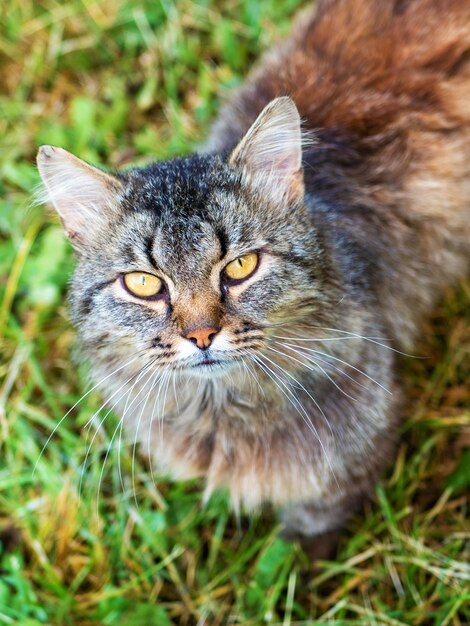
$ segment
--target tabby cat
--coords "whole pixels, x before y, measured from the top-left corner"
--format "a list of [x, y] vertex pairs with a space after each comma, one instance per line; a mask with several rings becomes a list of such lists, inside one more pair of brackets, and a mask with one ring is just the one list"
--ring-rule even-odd
[[120, 424], [162, 470], [182, 478], [205, 477], [207, 498], [216, 487], [228, 487], [233, 505], [250, 510], [266, 502], [280, 508], [287, 534], [310, 541], [314, 554], [325, 554], [337, 533], [367, 495], [393, 457], [402, 399], [395, 371], [396, 351], [412, 347], [421, 322], [445, 287], [469, 270], [470, 252], [470, 3], [463, 0], [323, 0], [301, 17], [289, 38], [269, 52], [222, 111], [204, 148], [196, 154], [111, 174], [91, 166], [59, 148], [42, 146], [37, 161], [49, 202], [54, 206], [76, 251], [77, 263], [69, 297], [83, 355], [90, 362], [94, 380], [121, 419]]

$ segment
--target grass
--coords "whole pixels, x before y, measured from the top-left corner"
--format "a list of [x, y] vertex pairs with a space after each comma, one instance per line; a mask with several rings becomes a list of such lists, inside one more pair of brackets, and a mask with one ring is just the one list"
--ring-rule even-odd
[[470, 623], [470, 591], [468, 497], [470, 481], [469, 381], [470, 369], [470, 288], [467, 282], [448, 293], [425, 330], [417, 353], [429, 357], [421, 360], [403, 359], [400, 368], [409, 393], [396, 466], [377, 489], [376, 499], [347, 526], [338, 559], [315, 572], [298, 547], [279, 540], [274, 514], [235, 519], [223, 494], [218, 494], [202, 509], [199, 483], [176, 483], [158, 476], [155, 483], [142, 459], [132, 480], [132, 446], [123, 446], [119, 462], [115, 445], [102, 471], [114, 424], [98, 432], [84, 468], [88, 439], [84, 425], [101, 404], [94, 392], [86, 396], [59, 427], [41, 456], [40, 451], [57, 423], [88, 388], [86, 374], [72, 365], [74, 334], [67, 317], [66, 287], [73, 265], [71, 250], [55, 219], [40, 207], [30, 208], [30, 198], [38, 179], [33, 160], [38, 144], [57, 144], [95, 163], [118, 167], [187, 152], [201, 140], [223, 97], [239, 83], [261, 51], [288, 27], [298, 0], [181, 0], [175, 4], [167, 0], [85, 0], [53, 1], [13, 0], [0, 6], [0, 172], [0, 624], [163, 626], [170, 624], [294, 624], [463, 626]]

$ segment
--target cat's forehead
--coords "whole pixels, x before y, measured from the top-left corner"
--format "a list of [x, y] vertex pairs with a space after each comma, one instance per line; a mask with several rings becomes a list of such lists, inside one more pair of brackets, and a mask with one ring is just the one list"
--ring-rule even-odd
[[211, 223], [194, 216], [185, 220], [165, 220], [158, 225], [150, 242], [148, 251], [157, 266], [171, 275], [177, 275], [183, 279], [187, 276], [206, 275], [210, 269], [224, 255], [224, 244]]
[[169, 218], [172, 220], [187, 219], [197, 215], [201, 218], [207, 213], [209, 201], [215, 193], [225, 192], [229, 194], [233, 192], [238, 182], [238, 178], [234, 170], [224, 163], [220, 157], [209, 155], [191, 155], [191, 156], [155, 163], [145, 168], [131, 171], [127, 176], [126, 185], [133, 210], [151, 212], [165, 220]]
[[188, 276], [207, 275], [213, 265], [222, 259], [230, 249], [255, 232], [252, 227], [243, 229], [242, 207], [243, 203], [239, 182], [232, 170], [216, 156], [193, 157], [155, 164], [145, 169], [133, 171], [128, 181], [130, 188], [127, 213], [130, 222], [126, 242], [144, 250], [152, 263], [171, 275], [178, 275], [183, 279]]

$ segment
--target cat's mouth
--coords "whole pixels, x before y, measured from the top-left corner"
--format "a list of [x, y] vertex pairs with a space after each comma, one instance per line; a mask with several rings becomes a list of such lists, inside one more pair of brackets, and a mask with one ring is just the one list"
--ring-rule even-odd
[[203, 366], [207, 366], [216, 365], [220, 363], [220, 361], [216, 359], [210, 358], [209, 358], [202, 359], [204, 360], [197, 365]]
[[207, 356], [193, 365], [193, 369], [198, 369], [209, 370], [214, 368], [223, 367], [224, 363], [220, 360], [208, 357]]
[[190, 366], [191, 371], [202, 377], [222, 375], [234, 364], [231, 361], [224, 359], [223, 360], [209, 356], [205, 356]]

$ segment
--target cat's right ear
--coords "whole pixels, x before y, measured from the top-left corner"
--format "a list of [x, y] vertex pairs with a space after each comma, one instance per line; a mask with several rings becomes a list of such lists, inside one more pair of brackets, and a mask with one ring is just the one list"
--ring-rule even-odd
[[261, 186], [266, 193], [278, 198], [282, 197], [291, 202], [302, 201], [304, 192], [304, 185], [302, 163], [302, 146], [305, 141], [301, 131], [301, 121], [298, 111], [294, 102], [290, 97], [282, 96], [271, 101], [263, 110], [234, 150], [229, 159], [230, 164], [247, 172], [254, 181]]
[[92, 239], [94, 234], [109, 223], [110, 213], [122, 186], [118, 179], [84, 162], [63, 149], [47, 145], [40, 147], [37, 157], [37, 164], [44, 186], [44, 192], [38, 200], [51, 203], [59, 214], [67, 235], [75, 247], [80, 248], [86, 247]]

